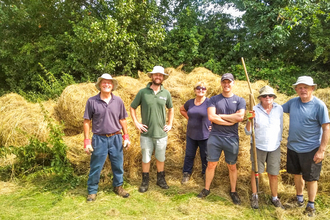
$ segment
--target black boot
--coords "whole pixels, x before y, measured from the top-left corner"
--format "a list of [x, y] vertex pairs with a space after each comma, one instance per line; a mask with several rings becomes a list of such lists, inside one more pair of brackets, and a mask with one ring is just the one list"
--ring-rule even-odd
[[142, 173], [142, 182], [139, 188], [139, 192], [143, 193], [147, 191], [149, 186], [149, 173]]
[[169, 187], [166, 182], [165, 177], [165, 172], [163, 171], [159, 172], [157, 172], [157, 185], [161, 187], [163, 189], [168, 189]]

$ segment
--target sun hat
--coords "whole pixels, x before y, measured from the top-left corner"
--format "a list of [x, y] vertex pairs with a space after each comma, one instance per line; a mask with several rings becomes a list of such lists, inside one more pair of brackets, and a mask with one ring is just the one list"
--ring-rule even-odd
[[234, 76], [230, 73], [226, 73], [222, 76], [221, 81], [221, 82], [227, 79], [228, 81], [229, 79], [232, 83], [234, 80]]
[[154, 66], [153, 70], [151, 71], [153, 72], [148, 72], [148, 75], [151, 79], [151, 74], [159, 73], [164, 75], [164, 80], [165, 80], [167, 79], [169, 75], [164, 72], [164, 68], [161, 66]]
[[118, 83], [116, 79], [112, 78], [113, 77], [109, 74], [107, 73], [103, 73], [105, 74], [102, 74], [102, 76], [98, 78], [96, 84], [95, 82], [95, 86], [100, 92], [100, 87], [99, 85], [102, 79], [104, 79], [111, 80], [113, 84], [113, 88], [112, 91], [115, 91], [117, 89], [118, 85]]
[[259, 95], [258, 98], [263, 95], [274, 95], [274, 98], [277, 98], [276, 94], [274, 92], [273, 88], [269, 86], [265, 85], [267, 86], [262, 87], [259, 91]]
[[299, 84], [304, 84], [310, 86], [315, 86], [315, 90], [317, 88], [317, 84], [314, 84], [313, 79], [312, 77], [308, 76], [302, 76], [298, 77], [298, 78], [296, 83], [291, 86], [295, 89], [295, 87]]

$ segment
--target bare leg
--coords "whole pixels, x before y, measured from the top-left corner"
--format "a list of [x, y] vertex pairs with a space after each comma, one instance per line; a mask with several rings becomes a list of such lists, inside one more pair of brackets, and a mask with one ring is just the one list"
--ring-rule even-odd
[[227, 164], [227, 166], [229, 170], [229, 176], [230, 180], [231, 192], [235, 192], [236, 190], [237, 175], [237, 171], [236, 164], [231, 165]]
[[142, 169], [143, 173], [149, 173], [150, 167], [150, 161], [147, 163], [142, 162]]
[[205, 174], [206, 175], [205, 178], [205, 189], [210, 190], [210, 186], [214, 177], [215, 170], [218, 162], [208, 162], [208, 163]]
[[164, 162], [159, 162], [161, 161], [156, 160], [157, 172], [161, 172], [164, 171]]
[[307, 186], [308, 196], [309, 201], [313, 202], [315, 201], [316, 193], [317, 193], [318, 185], [317, 181], [310, 181], [312, 182], [307, 182]]
[[306, 182], [302, 179], [302, 175], [296, 175], [295, 173], [294, 178], [295, 185], [296, 191], [296, 195], [303, 195], [303, 190], [305, 183]]
[[278, 186], [278, 177], [279, 176], [275, 175], [268, 174], [270, 187], [272, 196], [275, 197], [277, 196]]

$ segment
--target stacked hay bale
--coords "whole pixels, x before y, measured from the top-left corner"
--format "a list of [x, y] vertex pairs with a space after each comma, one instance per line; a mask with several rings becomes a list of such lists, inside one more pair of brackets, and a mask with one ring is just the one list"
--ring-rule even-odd
[[[201, 80], [207, 83], [207, 98], [221, 93], [220, 83], [221, 77], [204, 68], [196, 68], [188, 75], [179, 68], [166, 68], [166, 72], [170, 75], [168, 79], [164, 81], [164, 87], [170, 91], [174, 105], [175, 115], [172, 129], [169, 133], [165, 167], [170, 183], [180, 183], [185, 150], [185, 143], [187, 120], [180, 114], [179, 109], [186, 101], [195, 97], [194, 85]], [[65, 134], [64, 141], [69, 146], [68, 157], [78, 174], [87, 174], [89, 169], [89, 157], [83, 150], [83, 115], [87, 99], [99, 93], [93, 83], [84, 83], [69, 86], [65, 89], [56, 104], [52, 101], [42, 103], [45, 107], [56, 120], [65, 122]], [[4, 146], [14, 145], [19, 146], [27, 144], [30, 136], [36, 137], [42, 141], [46, 141], [48, 136], [47, 124], [39, 104], [28, 103], [24, 98], [16, 94], [8, 94], [0, 98], [0, 144]], [[139, 72], [139, 78], [135, 79], [125, 76], [115, 77], [119, 85], [114, 94], [122, 98], [129, 116], [127, 120], [131, 143], [131, 147], [124, 151], [124, 162], [125, 176], [132, 182], [140, 181], [141, 171], [140, 135], [130, 116], [130, 106], [138, 91], [146, 86], [150, 79], [146, 73]], [[238, 159], [238, 190], [248, 198], [250, 191], [250, 173], [251, 169], [250, 154], [250, 137], [245, 135], [244, 130], [246, 119], [239, 125], [240, 147]], [[281, 146], [282, 152], [281, 175], [279, 183], [279, 191], [283, 200], [288, 199], [294, 195], [293, 181], [292, 176], [285, 172], [286, 154], [286, 142], [289, 126], [289, 116], [285, 113], [283, 139]], [[229, 183], [228, 170], [222, 154], [212, 186], [216, 193], [228, 195]], [[245, 99], [248, 104], [250, 91], [246, 81], [236, 80], [233, 93]], [[198, 154], [195, 160], [194, 172], [191, 181], [198, 183], [197, 187], [202, 187], [203, 181], [200, 176], [201, 163]], [[320, 189], [330, 191], [330, 187], [322, 183], [329, 180], [328, 173], [329, 162], [325, 159], [321, 176]], [[319, 89], [314, 94], [324, 101], [330, 110], [329, 89]], [[259, 89], [268, 83], [264, 81], [258, 81], [251, 84], [256, 103]], [[260, 190], [269, 194], [267, 175], [262, 174]], [[277, 93], [276, 103], [283, 104], [292, 97]], [[107, 160], [102, 176], [110, 176], [111, 170], [110, 164]], [[154, 156], [151, 162], [151, 179], [156, 177], [155, 161]], [[137, 116], [140, 121], [140, 108], [137, 108]]]
[[28, 103], [23, 97], [19, 95], [14, 93], [10, 93], [0, 97], [0, 146], [23, 146], [29, 143], [29, 138], [36, 138], [42, 141], [47, 141], [49, 131], [48, 126], [48, 122], [45, 118], [43, 113], [42, 106], [44, 106], [46, 111], [48, 110], [48, 116], [52, 118], [55, 102], [51, 101], [43, 102], [39, 104]]

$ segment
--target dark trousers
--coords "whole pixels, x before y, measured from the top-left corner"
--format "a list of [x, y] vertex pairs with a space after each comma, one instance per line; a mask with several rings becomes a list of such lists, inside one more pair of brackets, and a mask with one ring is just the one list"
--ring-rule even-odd
[[203, 140], [194, 140], [187, 136], [186, 137], [186, 150], [184, 162], [183, 172], [187, 172], [191, 174], [193, 169], [194, 161], [196, 154], [196, 153], [198, 146], [200, 150], [200, 154], [202, 165], [202, 174], [204, 174], [207, 166], [207, 159], [206, 161], [207, 153], [207, 139]]

